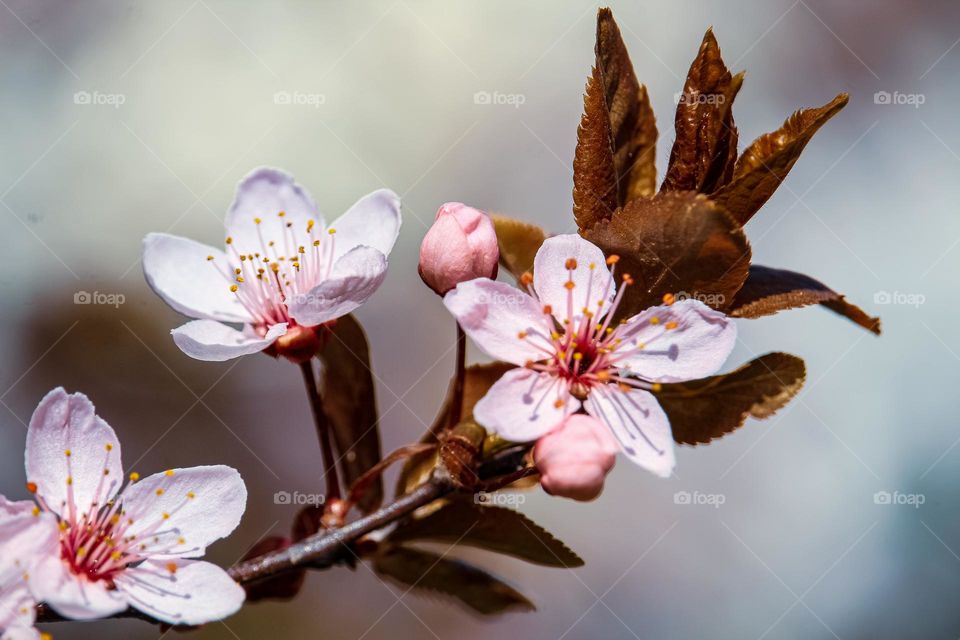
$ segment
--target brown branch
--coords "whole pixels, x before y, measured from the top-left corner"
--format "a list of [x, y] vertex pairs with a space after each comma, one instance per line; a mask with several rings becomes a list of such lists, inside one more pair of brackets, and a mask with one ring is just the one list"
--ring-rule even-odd
[[340, 488], [336, 465], [333, 454], [329, 425], [324, 409], [313, 368], [312, 361], [300, 363], [306, 389], [310, 400], [312, 413], [315, 423], [322, 454], [327, 503], [332, 503], [340, 498]]

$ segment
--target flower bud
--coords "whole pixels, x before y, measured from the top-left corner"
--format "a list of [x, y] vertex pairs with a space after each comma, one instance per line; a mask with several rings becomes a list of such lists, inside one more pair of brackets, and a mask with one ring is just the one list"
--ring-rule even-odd
[[605, 477], [613, 467], [619, 446], [607, 427], [594, 418], [583, 414], [570, 415], [557, 429], [538, 440], [533, 450], [534, 461], [541, 474], [541, 486], [549, 494], [581, 501], [594, 500], [602, 491]]
[[420, 252], [419, 273], [424, 282], [438, 294], [442, 296], [462, 282], [482, 277], [495, 278], [497, 274], [499, 253], [495, 229], [489, 217], [481, 211], [459, 203], [445, 203], [438, 211], [435, 221], [423, 239]]

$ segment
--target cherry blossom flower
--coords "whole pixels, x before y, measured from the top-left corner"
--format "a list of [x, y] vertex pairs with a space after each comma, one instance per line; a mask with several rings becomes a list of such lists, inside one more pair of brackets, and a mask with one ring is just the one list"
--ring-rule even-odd
[[[193, 559], [204, 555], [207, 546], [234, 531], [246, 507], [247, 488], [236, 470], [221, 465], [168, 470], [142, 479], [132, 472], [125, 487], [120, 445], [112, 428], [95, 413], [94, 405], [82, 393], [68, 394], [60, 387], [48, 393], [34, 412], [29, 425], [25, 455], [28, 490], [35, 495], [31, 513], [51, 523], [55, 534], [53, 549], [40, 557], [28, 581], [34, 596], [64, 616], [76, 619], [90, 619], [112, 615], [131, 606], [169, 624], [195, 625], [226, 617], [237, 611], [245, 599], [244, 591], [224, 570], [213, 564]], [[0, 545], [8, 538], [0, 524]]]
[[39, 640], [44, 637], [34, 627], [36, 600], [30, 588], [31, 575], [36, 564], [42, 558], [58, 552], [59, 548], [56, 518], [51, 514], [43, 513], [30, 501], [11, 502], [0, 496], [0, 640]]
[[[379, 190], [364, 196], [327, 229], [314, 199], [287, 174], [276, 169], [258, 168], [241, 181], [226, 220], [226, 252], [185, 238], [163, 233], [147, 234], [143, 248], [144, 274], [152, 289], [176, 310], [197, 319], [171, 331], [175, 342], [187, 354], [200, 360], [221, 361], [269, 349], [298, 361], [311, 358], [320, 342], [315, 328], [355, 310], [375, 292], [386, 276], [387, 258], [398, 235], [401, 219], [399, 197], [390, 190]], [[243, 323], [242, 332], [222, 323]]]
[[444, 297], [445, 304], [467, 333], [489, 356], [522, 366], [506, 373], [473, 408], [477, 422], [510, 441], [532, 441], [550, 432], [568, 416], [582, 409], [602, 422], [613, 432], [625, 454], [637, 464], [661, 476], [669, 476], [674, 465], [673, 442], [668, 418], [654, 396], [661, 383], [696, 379], [716, 373], [732, 350], [736, 339], [735, 324], [724, 315], [695, 300], [675, 301], [668, 295], [663, 306], [652, 307], [622, 322], [612, 322], [617, 305], [633, 279], [622, 273], [619, 292], [615, 283], [617, 256], [606, 259], [599, 248], [577, 235], [562, 235], [545, 240], [534, 259], [534, 275], [521, 278], [526, 291], [484, 278], [461, 283]]

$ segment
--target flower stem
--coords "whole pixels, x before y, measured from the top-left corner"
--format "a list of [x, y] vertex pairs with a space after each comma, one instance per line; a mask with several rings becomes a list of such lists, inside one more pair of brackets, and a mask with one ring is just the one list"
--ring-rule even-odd
[[457, 349], [453, 395], [450, 409], [448, 426], [452, 428], [460, 422], [463, 404], [463, 399], [465, 380], [466, 340], [466, 336], [459, 323], [456, 324], [457, 336]]
[[310, 400], [312, 412], [321, 449], [323, 463], [327, 502], [329, 503], [340, 498], [340, 485], [330, 437], [328, 420], [323, 408], [323, 402], [320, 395], [313, 369], [312, 361], [301, 362], [301, 367], [308, 396]]

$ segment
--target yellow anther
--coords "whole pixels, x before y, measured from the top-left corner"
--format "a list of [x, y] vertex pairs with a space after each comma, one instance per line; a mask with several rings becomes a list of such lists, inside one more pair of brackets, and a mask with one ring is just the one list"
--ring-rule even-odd
[[185, 538], [181, 537], [179, 538], [178, 539], [178, 545], [185, 545], [186, 543]]
[[307, 231], [310, 232], [314, 226], [315, 224], [315, 220], [311, 219], [309, 219], [307, 223]]
[[530, 285], [533, 281], [533, 275], [529, 272], [525, 272], [521, 274], [520, 279], [521, 284], [525, 285]]
[[229, 245], [233, 243], [233, 241], [232, 237], [228, 236], [225, 240], [225, 244]]
[[239, 283], [244, 283], [245, 281], [245, 280], [242, 276], [238, 276], [236, 279], [236, 282]]
[[36, 483], [32, 482], [27, 482], [26, 484], [26, 488], [28, 492], [32, 494], [36, 493], [38, 488]]
[[575, 284], [572, 280], [568, 280], [564, 285], [566, 289], [570, 290], [574, 289], [576, 285]]
[[162, 496], [165, 492], [163, 488], [158, 488], [157, 490], [156, 488], [155, 494], [158, 496]]
[[165, 471], [165, 475], [168, 477], [172, 477], [174, 475], [174, 471], [173, 469], [169, 469]]
[[68, 476], [66, 480], [66, 483], [68, 486], [73, 484], [73, 480], [72, 476]]
[[674, 321], [670, 321], [665, 324], [665, 329], [670, 330], [676, 329], [678, 325], [678, 323]]
[[87, 551], [85, 547], [79, 547], [76, 553], [78, 557], [81, 557], [86, 555]]
[[673, 304], [676, 300], [675, 296], [671, 293], [666, 293], [663, 297], [663, 303], [668, 306]]
[[65, 452], [64, 451], [66, 457], [70, 457], [72, 454], [71, 450], [70, 449], [66, 449]]
[[271, 268], [271, 270], [275, 273], [279, 271], [279, 264], [275, 262], [271, 263], [270, 262]]
[[238, 290], [238, 285], [234, 284], [230, 286], [230, 290], [231, 292], [236, 293]]
[[168, 520], [170, 518], [170, 514], [166, 512], [165, 511], [162, 515], [162, 517], [164, 520]]
[[35, 516], [39, 516], [41, 512], [40, 508], [36, 506], [32, 508], [32, 514]]
[[608, 256], [606, 260], [606, 264], [611, 266], [619, 262], [620, 258], [618, 255], [614, 254], [609, 256]]
[[302, 254], [305, 253], [305, 249], [302, 245], [298, 247], [298, 253]]
[[624, 383], [621, 382], [616, 384], [621, 391], [625, 392], [629, 392], [632, 388], [630, 386]]
[[583, 354], [579, 352], [575, 352], [572, 357], [575, 361], [579, 361], [583, 359]]
[[569, 270], [573, 270], [577, 268], [578, 264], [576, 259], [572, 258], [568, 258], [565, 262], [565, 268]]
[[522, 331], [518, 332], [518, 338], [522, 340], [526, 338], [528, 335], [529, 334], [525, 331]]
[[112, 451], [113, 447], [114, 446], [110, 443], [107, 443], [105, 446], [105, 450], [108, 452]]
[[190, 499], [194, 499], [196, 496], [194, 492], [191, 491], [186, 494], [189, 500]]
[[235, 268], [234, 271], [235, 275], [239, 275], [242, 273], [242, 269], [240, 268]]
[[550, 305], [544, 305], [543, 309], [543, 313], [546, 314], [552, 314], [552, 306]]
[[122, 552], [118, 550], [113, 552], [112, 552], [111, 556], [113, 560], [120, 560], [122, 557]]
[[554, 407], [558, 409], [562, 408], [564, 406], [565, 402], [561, 399], [557, 399], [554, 403]]
[[591, 271], [596, 269], [596, 263], [591, 262], [588, 266], [588, 267]]
[[650, 390], [656, 393], [661, 391], [662, 389], [662, 384], [660, 383], [653, 383]]
[[212, 255], [208, 255], [206, 259], [208, 260], [206, 261], [212, 261], [214, 260], [214, 256]]
[[551, 332], [551, 337], [554, 341], [558, 340], [561, 338], [561, 334], [558, 332], [555, 331]]
[[66, 531], [68, 527], [68, 526], [67, 522], [63, 521], [59, 522], [58, 527], [60, 531]]
[[313, 245], [315, 247], [319, 247], [320, 243], [320, 240], [314, 240]]
[[610, 372], [603, 370], [596, 373], [597, 379], [603, 382], [609, 381], [610, 377]]
[[129, 474], [129, 479], [131, 482], [135, 482], [139, 480], [140, 478], [140, 474], [136, 472], [133, 472]]
[[649, 319], [649, 323], [652, 325], [658, 325], [660, 321], [660, 319], [656, 316], [654, 316]]
[[257, 217], [254, 218], [254, 223], [258, 225], [262, 222], [261, 218]]
[[637, 342], [636, 347], [637, 345], [637, 349], [642, 350], [645, 348], [646, 344], [643, 342]]
[[330, 235], [334, 235], [336, 234], [336, 230], [335, 228], [332, 228], [328, 229], [328, 234]]
[[284, 217], [285, 215], [285, 211], [281, 211], [277, 213], [278, 217]]
[[627, 273], [626, 273], [622, 275], [622, 280], [624, 285], [631, 285], [635, 282], [634, 281], [631, 275]]

